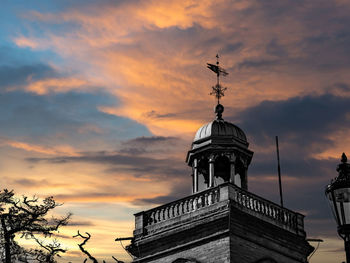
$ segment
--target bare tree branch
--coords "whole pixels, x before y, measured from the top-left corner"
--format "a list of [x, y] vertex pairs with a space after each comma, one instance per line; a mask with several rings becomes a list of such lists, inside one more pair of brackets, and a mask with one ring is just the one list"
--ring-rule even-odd
[[[85, 232], [87, 236], [84, 236], [80, 234], [79, 229], [77, 235], [73, 236], [73, 238], [78, 237], [80, 237], [84, 239], [84, 241], [80, 244], [78, 244], [78, 245], [80, 249], [84, 254], [88, 256], [89, 259], [95, 263], [99, 263], [98, 262], [95, 257], [93, 257], [85, 248], [84, 250], [84, 246], [91, 237], [91, 235], [87, 232]], [[84, 262], [86, 262], [85, 260]]]
[[[81, 235], [78, 229], [77, 235], [73, 236], [73, 238], [78, 237], [80, 237], [84, 239], [84, 241], [80, 244], [78, 244], [78, 245], [80, 249], [84, 254], [88, 256], [88, 258], [94, 262], [94, 263], [98, 263], [97, 259], [90, 254], [84, 247], [88, 241], [91, 237], [91, 235], [87, 232], [85, 232], [87, 236], [83, 236], [82, 233]], [[113, 256], [111, 257], [118, 263], [125, 263], [122, 261], [120, 261]], [[85, 258], [84, 263], [86, 263], [87, 259], [86, 260]], [[105, 263], [106, 263], [104, 259], [102, 262]]]

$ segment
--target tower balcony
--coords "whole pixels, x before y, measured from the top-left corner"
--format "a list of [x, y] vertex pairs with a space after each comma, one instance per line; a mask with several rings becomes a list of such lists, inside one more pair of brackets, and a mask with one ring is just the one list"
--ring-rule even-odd
[[230, 206], [238, 210], [299, 236], [305, 237], [304, 224], [304, 215], [290, 210], [240, 188], [233, 184], [229, 183], [225, 183], [218, 186], [160, 206], [152, 209], [135, 214], [135, 227], [134, 236], [136, 240], [151, 236], [178, 226], [182, 226], [187, 223], [191, 223], [206, 216], [214, 216], [215, 213], [223, 213], [228, 212]]
[[307, 242], [304, 227], [304, 215], [282, 207], [230, 183], [224, 183], [220, 185], [152, 209], [135, 214], [135, 224], [134, 237], [127, 249], [135, 257], [133, 262], [148, 262], [152, 263], [171, 262], [177, 262], [176, 259], [185, 257], [197, 260], [192, 262], [208, 263], [217, 262], [232, 262], [236, 263], [253, 262], [265, 257], [274, 258], [277, 262], [292, 263], [307, 262], [307, 257], [313, 249]]

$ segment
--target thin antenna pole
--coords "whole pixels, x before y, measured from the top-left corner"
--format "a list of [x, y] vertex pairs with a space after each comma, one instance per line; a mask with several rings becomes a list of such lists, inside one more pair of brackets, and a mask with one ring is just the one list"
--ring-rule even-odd
[[277, 155], [278, 167], [278, 171], [279, 185], [280, 199], [281, 207], [284, 207], [283, 202], [282, 184], [281, 179], [281, 175], [280, 162], [279, 151], [278, 136], [276, 136], [276, 145]]
[[[219, 56], [217, 53], [216, 57], [217, 59], [216, 64], [218, 69], [217, 72], [217, 86], [219, 86], [219, 78], [220, 74], [219, 65]], [[218, 105], [219, 103], [220, 98], [218, 96]]]

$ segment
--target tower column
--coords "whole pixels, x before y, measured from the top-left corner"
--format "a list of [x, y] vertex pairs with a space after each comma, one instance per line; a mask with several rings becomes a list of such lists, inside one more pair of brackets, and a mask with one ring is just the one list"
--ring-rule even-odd
[[210, 156], [209, 163], [209, 188], [214, 186], [214, 163], [215, 161], [214, 156]]
[[198, 169], [197, 165], [198, 167], [198, 162], [197, 157], [195, 160], [194, 158], [193, 167], [193, 193], [199, 192], [198, 191]]
[[236, 159], [234, 155], [233, 155], [231, 156], [230, 157], [230, 177], [229, 182], [233, 184], [235, 184], [235, 159]]

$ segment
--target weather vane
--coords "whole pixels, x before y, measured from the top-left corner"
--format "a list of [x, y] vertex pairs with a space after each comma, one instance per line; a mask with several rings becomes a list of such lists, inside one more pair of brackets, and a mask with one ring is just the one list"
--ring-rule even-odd
[[212, 91], [210, 94], [210, 95], [214, 95], [217, 99], [219, 105], [220, 103], [220, 98], [224, 96], [224, 91], [228, 89], [226, 87], [222, 87], [219, 82], [220, 75], [225, 76], [229, 75], [228, 74], [225, 69], [221, 68], [219, 65], [219, 56], [217, 53], [216, 58], [217, 58], [216, 65], [208, 63], [207, 62], [207, 67], [215, 73], [216, 73], [217, 77], [217, 83], [216, 85], [212, 87]]

